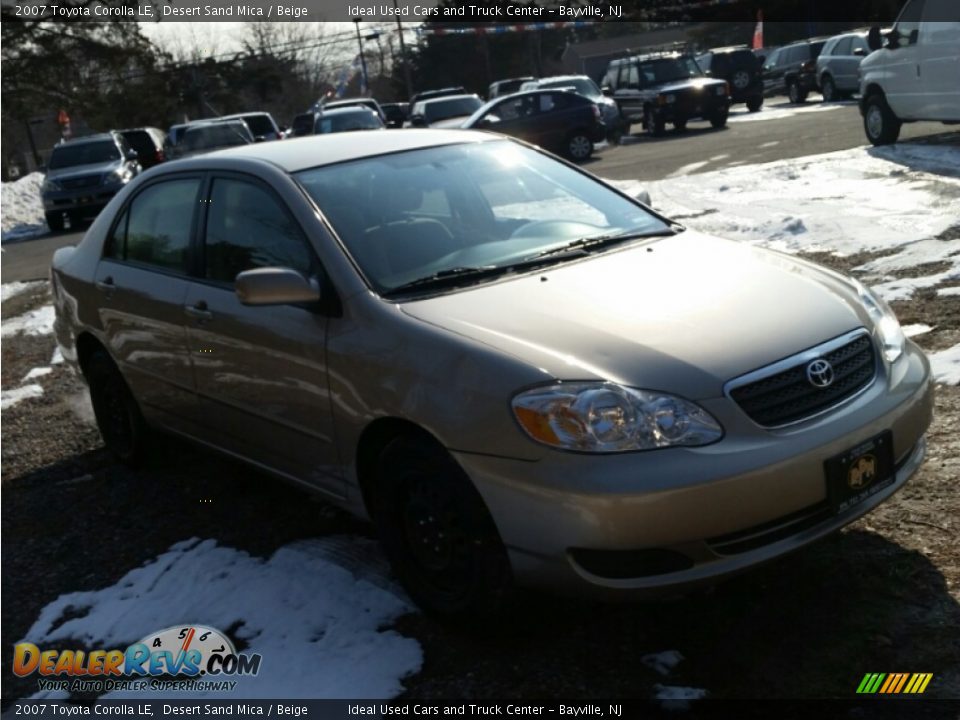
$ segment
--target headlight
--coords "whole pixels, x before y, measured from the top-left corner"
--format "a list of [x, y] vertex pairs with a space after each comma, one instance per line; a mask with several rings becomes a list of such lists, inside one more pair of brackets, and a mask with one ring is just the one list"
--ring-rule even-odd
[[111, 171], [107, 176], [106, 180], [108, 183], [117, 182], [126, 182], [131, 178], [132, 174], [129, 168], [125, 167]]
[[516, 395], [511, 402], [517, 421], [532, 439], [549, 446], [592, 453], [610, 453], [680, 446], [701, 446], [720, 440], [723, 433], [721, 426], [711, 415], [698, 405], [678, 397], [659, 392], [629, 388], [606, 382], [566, 383], [532, 389]]
[[860, 299], [874, 323], [881, 341], [884, 358], [891, 363], [898, 359], [903, 352], [906, 338], [894, 313], [886, 302], [861, 283], [854, 278], [853, 282], [857, 290]]
[[54, 180], [49, 178], [45, 178], [41, 186], [41, 193], [53, 191], [57, 191], [61, 189], [58, 183]]

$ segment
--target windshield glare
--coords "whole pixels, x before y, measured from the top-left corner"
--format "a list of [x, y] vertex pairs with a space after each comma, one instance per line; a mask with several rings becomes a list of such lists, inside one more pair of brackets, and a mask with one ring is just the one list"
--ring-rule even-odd
[[316, 202], [371, 285], [381, 293], [446, 270], [467, 267], [506, 267], [584, 237], [663, 231], [668, 225], [596, 180], [540, 153], [507, 140], [436, 147], [375, 157], [298, 172], [294, 176]]
[[650, 85], [703, 76], [700, 70], [693, 58], [685, 57], [678, 58], [664, 58], [641, 62], [639, 66], [640, 75], [644, 84]]
[[576, 78], [572, 79], [553, 81], [546, 83], [541, 83], [539, 88], [569, 87], [573, 87], [578, 94], [591, 98], [595, 98], [602, 95], [601, 91], [591, 79], [587, 78]]
[[104, 141], [102, 142], [91, 142], [74, 145], [65, 145], [54, 147], [48, 166], [50, 170], [68, 167], [117, 161], [121, 159], [119, 150], [113, 142]]

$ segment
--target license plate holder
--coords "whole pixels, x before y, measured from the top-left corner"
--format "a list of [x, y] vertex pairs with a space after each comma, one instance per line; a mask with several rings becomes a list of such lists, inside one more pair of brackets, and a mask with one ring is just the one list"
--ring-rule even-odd
[[840, 513], [860, 503], [893, 484], [895, 477], [892, 431], [885, 431], [824, 462], [829, 501], [834, 512]]

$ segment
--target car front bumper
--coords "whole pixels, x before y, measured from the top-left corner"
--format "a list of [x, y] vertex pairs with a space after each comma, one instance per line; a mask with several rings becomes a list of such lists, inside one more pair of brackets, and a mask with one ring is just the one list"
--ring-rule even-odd
[[[798, 548], [853, 522], [895, 493], [919, 467], [925, 455], [925, 432], [932, 418], [933, 392], [927, 359], [914, 345], [910, 345], [888, 374], [880, 374], [864, 393], [826, 415], [781, 430], [763, 430], [752, 424], [726, 397], [702, 403], [728, 430], [724, 440], [709, 446], [612, 455], [594, 455], [549, 451], [540, 461], [528, 462], [488, 456], [453, 453], [482, 494], [508, 550], [518, 584], [603, 596], [675, 592], [738, 572]], [[877, 480], [880, 491], [837, 513], [829, 503], [824, 463], [887, 430], [892, 431], [896, 472], [892, 481]]]
[[124, 187], [126, 183], [112, 183], [70, 190], [53, 190], [42, 193], [41, 197], [45, 213], [101, 209]]

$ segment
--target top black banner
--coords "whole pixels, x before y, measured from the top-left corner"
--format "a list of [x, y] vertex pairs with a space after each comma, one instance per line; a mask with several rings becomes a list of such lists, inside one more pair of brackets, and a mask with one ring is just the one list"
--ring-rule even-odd
[[[572, 23], [631, 22], [752, 21], [762, 12], [766, 21], [854, 21], [866, 23], [891, 23], [905, 4], [905, 0], [854, 0], [842, 3], [832, 3], [821, 0], [622, 0], [530, 0], [525, 2], [505, 0], [160, 0], [152, 3], [134, 0], [1, 0], [4, 21], [108, 21], [173, 22], [260, 21], [283, 22], [323, 21], [395, 21], [432, 26], [438, 32], [509, 32], [515, 25], [534, 25], [544, 29]], [[943, 3], [943, 21], [960, 21], [960, 2]]]

